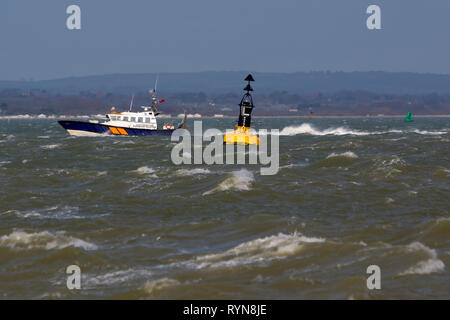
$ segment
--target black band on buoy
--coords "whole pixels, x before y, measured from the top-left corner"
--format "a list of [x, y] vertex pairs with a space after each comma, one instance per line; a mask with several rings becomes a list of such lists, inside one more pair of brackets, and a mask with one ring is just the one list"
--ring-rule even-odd
[[254, 90], [253, 89], [250, 84], [251, 81], [255, 81], [251, 74], [249, 74], [245, 79], [245, 81], [249, 81], [247, 85], [244, 89], [244, 91], [247, 91], [244, 95], [239, 105], [240, 107], [240, 112], [238, 122], [238, 126], [243, 127], [250, 127], [251, 121], [251, 114], [254, 107], [251, 94], [249, 93]]

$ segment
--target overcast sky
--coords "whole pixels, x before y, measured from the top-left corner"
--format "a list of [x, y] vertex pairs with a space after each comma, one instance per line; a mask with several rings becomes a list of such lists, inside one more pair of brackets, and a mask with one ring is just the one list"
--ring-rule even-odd
[[[49, 79], [61, 77], [117, 73], [215, 71], [295, 72], [300, 71], [366, 71], [371, 70], [425, 72], [450, 74], [450, 0], [442, 0], [219, 0], [0, 0], [0, 80]], [[81, 7], [82, 30], [69, 31], [66, 26], [66, 7], [74, 3]], [[380, 5], [382, 14], [382, 30], [368, 30], [366, 26], [366, 9], [371, 4]]]

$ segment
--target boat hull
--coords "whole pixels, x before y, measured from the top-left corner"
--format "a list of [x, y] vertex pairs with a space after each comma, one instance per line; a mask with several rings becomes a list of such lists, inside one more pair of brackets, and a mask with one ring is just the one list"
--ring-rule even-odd
[[71, 135], [78, 136], [95, 136], [102, 135], [125, 136], [170, 136], [175, 129], [161, 130], [158, 129], [154, 130], [149, 129], [127, 128], [123, 127], [111, 126], [106, 124], [86, 122], [84, 121], [62, 120], [57, 122]]

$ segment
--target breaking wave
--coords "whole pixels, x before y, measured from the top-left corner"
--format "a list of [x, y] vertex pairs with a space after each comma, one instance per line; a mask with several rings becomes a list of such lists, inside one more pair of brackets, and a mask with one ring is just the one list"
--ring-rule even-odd
[[154, 273], [148, 270], [142, 269], [135, 270], [137, 269], [129, 268], [131, 269], [114, 271], [101, 275], [87, 277], [87, 280], [84, 281], [86, 287], [109, 286], [111, 285], [124, 283], [144, 277], [150, 276]]
[[37, 209], [29, 210], [23, 212], [16, 210], [9, 210], [0, 214], [1, 215], [13, 215], [17, 217], [26, 219], [30, 218], [45, 219], [58, 219], [62, 220], [69, 219], [82, 219], [86, 217], [78, 215], [79, 209], [78, 207], [64, 206], [65, 207], [53, 206], [51, 207], [46, 207], [41, 209]]
[[57, 148], [61, 146], [61, 144], [49, 144], [51, 145], [45, 145], [40, 147], [43, 149], [44, 149], [48, 150]]
[[10, 234], [0, 237], [0, 247], [5, 247], [18, 250], [45, 249], [43, 250], [62, 249], [68, 247], [72, 247], [81, 248], [87, 250], [93, 250], [98, 249], [96, 245], [71, 236], [67, 236], [65, 231], [58, 231], [53, 233], [46, 231], [34, 233], [29, 233], [22, 231], [15, 231]]
[[358, 156], [354, 153], [350, 151], [346, 151], [348, 152], [338, 153], [331, 153], [331, 154], [327, 156], [327, 159], [337, 157], [354, 158], [358, 158]]
[[280, 131], [279, 135], [284, 136], [289, 136], [303, 134], [318, 135], [316, 136], [334, 135], [338, 136], [345, 135], [368, 136], [366, 135], [377, 135], [393, 133], [414, 133], [424, 135], [440, 135], [448, 133], [448, 131], [435, 131], [417, 130], [419, 129], [411, 130], [403, 130], [393, 129], [385, 131], [362, 131], [354, 129], [343, 127], [333, 127], [321, 130], [316, 128], [312, 125], [308, 123], [304, 123], [297, 126], [288, 126], [284, 128]]
[[164, 278], [155, 280], [148, 281], [146, 282], [142, 289], [148, 294], [151, 294], [162, 289], [169, 287], [175, 286], [180, 284], [180, 282], [176, 280], [169, 278]]
[[181, 169], [176, 172], [176, 175], [181, 176], [190, 176], [202, 174], [207, 174], [211, 173], [211, 171], [207, 169], [200, 168], [197, 168], [193, 169]]
[[292, 234], [286, 234], [280, 233], [277, 235], [260, 238], [242, 243], [233, 248], [221, 253], [199, 256], [185, 264], [189, 267], [197, 269], [210, 268], [232, 267], [236, 266], [269, 261], [276, 259], [280, 259], [297, 254], [307, 243], [321, 243], [326, 240], [322, 238], [308, 237], [296, 232]]
[[393, 175], [401, 173], [403, 168], [407, 165], [405, 161], [399, 157], [397, 156], [393, 156], [392, 158], [386, 159], [375, 159], [374, 162], [374, 168], [372, 172], [374, 174], [383, 174], [383, 176], [387, 178], [393, 176]]
[[231, 174], [215, 188], [203, 193], [203, 195], [208, 195], [217, 192], [225, 191], [230, 190], [251, 190], [251, 185], [254, 181], [254, 177], [253, 173], [245, 169], [240, 170], [231, 172]]
[[409, 252], [420, 251], [424, 251], [430, 258], [426, 260], [420, 261], [415, 265], [400, 273], [399, 275], [412, 275], [417, 274], [421, 275], [439, 272], [443, 271], [445, 268], [445, 264], [439, 259], [435, 250], [428, 247], [419, 242], [414, 242], [409, 245], [405, 249]]
[[412, 130], [411, 133], [414, 133], [424, 135], [439, 135], [446, 134], [449, 132], [447, 131], [435, 131], [419, 130]]
[[141, 167], [140, 167], [133, 172], [135, 172], [142, 175], [149, 174], [151, 174], [155, 172], [152, 168], [145, 166]]
[[279, 134], [282, 136], [288, 136], [302, 134], [319, 135], [317, 136], [330, 135], [369, 135], [372, 133], [368, 132], [355, 130], [342, 127], [333, 128], [329, 128], [324, 130], [320, 130], [308, 123], [304, 123], [298, 126], [289, 126], [282, 129]]

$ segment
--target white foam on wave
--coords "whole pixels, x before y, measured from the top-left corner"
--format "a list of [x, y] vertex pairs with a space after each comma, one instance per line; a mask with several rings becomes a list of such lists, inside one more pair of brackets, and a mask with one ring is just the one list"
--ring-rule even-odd
[[407, 246], [406, 247], [406, 251], [409, 252], [420, 251], [424, 251], [430, 258], [426, 260], [420, 261], [415, 265], [400, 273], [399, 275], [413, 275], [415, 274], [422, 275], [434, 273], [441, 272], [445, 270], [445, 264], [438, 258], [436, 250], [430, 248], [426, 246], [419, 242], [414, 242]]
[[90, 288], [100, 286], [107, 286], [124, 283], [141, 278], [142, 277], [147, 277], [153, 274], [151, 271], [143, 269], [137, 269], [131, 268], [124, 270], [113, 271], [100, 275], [91, 275], [84, 281], [85, 287]]
[[327, 160], [329, 158], [339, 157], [352, 158], [358, 158], [358, 157], [354, 152], [348, 151], [347, 152], [339, 153], [334, 153], [334, 152], [327, 156]]
[[416, 129], [411, 131], [410, 132], [423, 135], [441, 135], [446, 134], [449, 132], [447, 131], [434, 131], [420, 130]]
[[224, 252], [199, 256], [192, 260], [186, 262], [182, 265], [195, 269], [231, 267], [255, 263], [262, 263], [278, 259], [282, 259], [296, 254], [304, 248], [305, 244], [312, 243], [323, 243], [326, 239], [312, 237], [308, 237], [296, 232], [292, 234], [280, 233], [276, 235], [251, 240], [238, 245]]
[[0, 215], [7, 215], [12, 214], [19, 218], [23, 218], [26, 219], [30, 218], [47, 219], [57, 219], [61, 220], [70, 219], [82, 219], [86, 217], [78, 215], [79, 208], [77, 207], [66, 206], [62, 207], [56, 206], [47, 207], [40, 209], [35, 209], [22, 212], [17, 210], [8, 210]]
[[379, 135], [393, 133], [414, 133], [426, 135], [439, 135], [449, 133], [446, 131], [434, 131], [416, 130], [408, 131], [396, 129], [387, 130], [383, 131], [364, 131], [353, 129], [346, 127], [333, 127], [321, 130], [316, 128], [312, 125], [308, 123], [304, 123], [296, 126], [289, 126], [284, 128], [280, 131], [279, 135], [284, 136], [289, 136], [303, 134], [318, 135], [316, 136], [334, 135], [338, 136], [345, 135], [368, 136], [366, 135]]
[[325, 130], [320, 130], [308, 123], [304, 123], [298, 126], [289, 126], [284, 128], [280, 131], [279, 135], [284, 136], [288, 136], [302, 134], [319, 135], [317, 136], [330, 135], [370, 135], [370, 132], [360, 131], [342, 127], [323, 129]]
[[10, 164], [12, 162], [10, 161], [0, 161], [0, 167], [6, 164]]
[[144, 167], [140, 167], [133, 172], [135, 172], [142, 175], [149, 174], [151, 174], [155, 172], [153, 169], [147, 166], [142, 166]]
[[374, 164], [375, 170], [376, 172], [380, 172], [384, 174], [385, 177], [390, 177], [395, 174], [397, 174], [403, 172], [399, 169], [405, 166], [406, 166], [406, 162], [404, 160], [397, 156], [393, 156], [392, 158], [388, 159], [376, 159]]
[[280, 169], [292, 168], [301, 167], [299, 168], [306, 167], [310, 164], [307, 162], [299, 162], [297, 163], [291, 163], [287, 165], [281, 166], [280, 165]]
[[180, 284], [180, 282], [174, 279], [169, 278], [165, 277], [160, 279], [147, 281], [143, 287], [142, 289], [147, 293], [152, 294], [156, 292], [166, 288], [175, 286]]
[[419, 274], [421, 275], [435, 273], [443, 271], [445, 269], [445, 265], [441, 260], [437, 259], [429, 259], [425, 261], [421, 261], [414, 266], [408, 269], [401, 273], [399, 274], [402, 275], [406, 275]]
[[46, 250], [61, 249], [68, 247], [72, 247], [81, 248], [85, 250], [93, 250], [98, 249], [96, 245], [71, 236], [67, 236], [65, 231], [50, 232], [46, 231], [33, 233], [29, 233], [22, 231], [15, 231], [10, 234], [0, 237], [0, 247], [7, 247], [12, 249], [21, 250], [42, 249]]
[[231, 174], [215, 188], [203, 193], [203, 195], [208, 195], [216, 192], [220, 192], [230, 190], [251, 190], [251, 184], [255, 181], [253, 173], [245, 169], [240, 170], [231, 172]]
[[45, 145], [40, 147], [43, 149], [47, 149], [47, 150], [59, 148], [62, 145], [60, 144], [49, 144], [51, 145]]
[[190, 176], [202, 174], [207, 174], [211, 173], [211, 171], [207, 169], [201, 168], [197, 168], [193, 169], [181, 169], [176, 171], [176, 175], [181, 176]]

